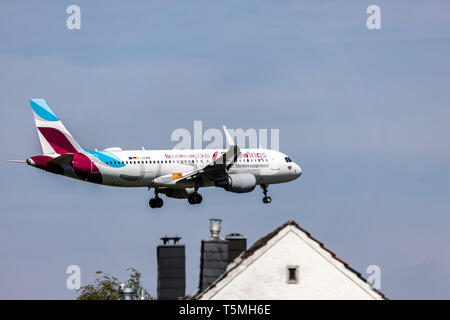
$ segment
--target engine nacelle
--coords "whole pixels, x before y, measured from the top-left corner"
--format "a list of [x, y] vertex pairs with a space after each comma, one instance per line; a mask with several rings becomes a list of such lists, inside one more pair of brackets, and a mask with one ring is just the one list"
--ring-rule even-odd
[[194, 188], [167, 188], [163, 189], [158, 189], [158, 192], [161, 193], [165, 194], [167, 197], [179, 199], [185, 199], [195, 191]]
[[235, 174], [228, 174], [224, 180], [217, 181], [215, 184], [217, 187], [221, 187], [230, 192], [239, 193], [245, 193], [250, 192], [254, 190], [256, 186], [256, 178], [253, 174], [249, 173], [239, 173]]

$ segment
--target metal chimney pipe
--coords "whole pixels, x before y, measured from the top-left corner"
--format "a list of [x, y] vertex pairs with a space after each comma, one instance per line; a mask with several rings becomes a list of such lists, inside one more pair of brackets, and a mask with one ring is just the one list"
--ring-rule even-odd
[[137, 290], [134, 288], [125, 288], [123, 291], [123, 300], [136, 300], [136, 298]]
[[219, 234], [221, 230], [221, 219], [217, 219], [213, 218], [214, 219], [210, 219], [210, 228], [211, 238], [215, 239], [219, 239]]

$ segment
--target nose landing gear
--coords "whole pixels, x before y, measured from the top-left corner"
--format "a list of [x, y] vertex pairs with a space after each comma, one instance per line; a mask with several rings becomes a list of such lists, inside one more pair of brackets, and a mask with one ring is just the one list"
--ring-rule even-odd
[[155, 197], [151, 199], [150, 198], [149, 205], [152, 208], [161, 208], [163, 205], [164, 204], [163, 199], [158, 196], [158, 192], [156, 188], [155, 189]]
[[267, 196], [268, 189], [267, 191], [268, 186], [265, 184], [261, 184], [261, 188], [262, 188], [264, 194], [263, 201], [266, 204], [271, 203], [272, 200], [270, 196]]

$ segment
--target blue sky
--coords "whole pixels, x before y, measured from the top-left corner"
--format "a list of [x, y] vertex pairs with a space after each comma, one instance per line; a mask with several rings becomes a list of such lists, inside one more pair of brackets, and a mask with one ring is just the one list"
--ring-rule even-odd
[[65, 288], [67, 265], [76, 264], [82, 268], [82, 285], [93, 281], [97, 269], [125, 278], [127, 267], [134, 266], [143, 273], [143, 284], [152, 294], [156, 294], [156, 246], [163, 235], [181, 235], [187, 247], [187, 292], [193, 292], [198, 284], [200, 240], [208, 236], [209, 217], [223, 218], [223, 234], [237, 231], [246, 235], [250, 244], [290, 219], [295, 220], [362, 274], [370, 264], [381, 266], [382, 291], [390, 298], [450, 298], [450, 187], [449, 110], [450, 92], [450, 4], [445, 1], [380, 1], [382, 30], [369, 31], [366, 27], [366, 8], [373, 3], [361, 1], [228, 1], [220, 3], [208, 1], [133, 1], [133, 5], [106, 1], [76, 1], [82, 12], [81, 30], [66, 29], [66, 9], [73, 1], [1, 2], [0, 6], [0, 73], [1, 159], [21, 159], [41, 153], [28, 98], [45, 98], [81, 145], [89, 149], [111, 147], [160, 149], [172, 147], [171, 132], [178, 128], [193, 129], [193, 120], [202, 120], [204, 129], [211, 128], [280, 128], [280, 149], [302, 166], [304, 173], [298, 181], [268, 188], [274, 201], [268, 206], [263, 204], [259, 190], [241, 196], [220, 190], [202, 190], [204, 201], [200, 206], [191, 206], [182, 200], [168, 199], [160, 211], [149, 210], [148, 201], [152, 194], [145, 189], [120, 189], [83, 183], [24, 166], [1, 163], [0, 212], [0, 298], [44, 298], [73, 299], [77, 295]]

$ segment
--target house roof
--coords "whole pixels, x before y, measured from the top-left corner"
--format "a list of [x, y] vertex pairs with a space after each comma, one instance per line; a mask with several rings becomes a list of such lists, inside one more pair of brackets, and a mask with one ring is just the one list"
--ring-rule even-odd
[[[325, 246], [324, 244], [315, 238], [306, 230], [299, 225], [295, 221], [291, 220], [285, 223], [257, 241], [248, 249], [241, 254], [227, 269], [227, 271], [220, 276], [212, 285], [202, 292], [198, 292], [190, 299], [197, 299], [213, 288], [222, 280], [227, 277], [229, 273], [241, 264], [248, 258], [252, 256], [255, 252], [262, 248], [273, 238], [282, 230], [289, 226], [292, 226], [298, 229], [308, 236], [313, 241], [320, 245], [320, 247], [326, 251], [336, 260], [343, 264], [346, 268], [357, 276], [361, 280], [367, 284], [367, 280], [363, 277], [361, 273], [350, 267], [348, 263], [336, 256], [336, 254]], [[385, 295], [369, 283], [370, 287], [384, 299], [387, 299]]]

